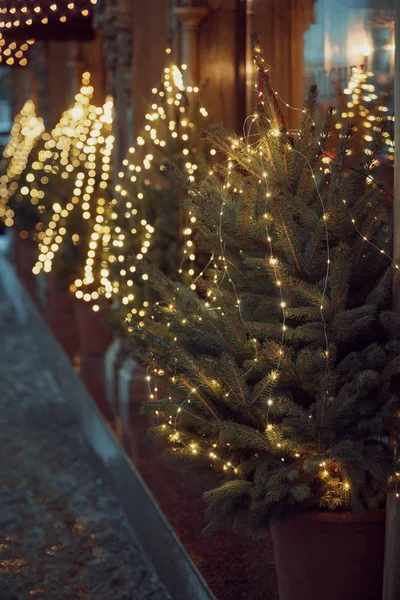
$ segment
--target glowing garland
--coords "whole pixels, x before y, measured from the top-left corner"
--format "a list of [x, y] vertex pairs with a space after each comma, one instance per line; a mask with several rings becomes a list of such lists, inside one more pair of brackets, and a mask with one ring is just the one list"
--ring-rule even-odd
[[69, 18], [79, 16], [85, 18], [91, 17], [93, 6], [97, 4], [97, 0], [76, 0], [72, 1], [66, 0], [51, 0], [38, 3], [34, 0], [19, 0], [15, 3], [9, 2], [4, 6], [0, 7], [0, 63], [4, 63], [9, 66], [16, 65], [24, 67], [29, 63], [26, 54], [30, 46], [35, 43], [35, 39], [27, 39], [23, 42], [19, 42], [15, 40], [9, 40], [10, 34], [13, 30], [23, 27], [28, 29], [32, 26], [39, 25], [48, 25], [57, 20], [61, 23], [66, 23]]
[[78, 14], [85, 18], [91, 15], [93, 5], [97, 5], [97, 0], [84, 1], [80, 0], [68, 1], [70, 0], [62, 0], [43, 2], [39, 4], [34, 0], [26, 0], [23, 2], [19, 1], [9, 8], [7, 5], [0, 8], [0, 14], [2, 19], [0, 22], [0, 29], [5, 29], [9, 30], [13, 28], [24, 27], [29, 27], [39, 23], [45, 25], [49, 23], [49, 18], [55, 18], [64, 24], [69, 17]]
[[0, 30], [0, 64], [4, 63], [9, 66], [16, 65], [24, 67], [28, 64], [28, 60], [26, 54], [29, 49], [34, 43], [34, 39], [29, 39], [24, 42], [9, 41], [5, 40]]

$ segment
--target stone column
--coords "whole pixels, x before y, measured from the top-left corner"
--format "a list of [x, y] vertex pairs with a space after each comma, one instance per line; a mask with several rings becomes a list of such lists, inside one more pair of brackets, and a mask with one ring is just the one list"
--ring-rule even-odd
[[47, 128], [51, 119], [49, 101], [49, 83], [48, 68], [47, 43], [43, 41], [39, 41], [34, 44], [30, 50], [30, 62], [31, 72], [33, 76], [33, 87], [35, 98], [32, 98], [35, 102], [37, 114], [38, 114], [43, 118]]
[[198, 60], [199, 62], [198, 37], [198, 31], [200, 23], [204, 17], [208, 14], [209, 10], [203, 6], [193, 6], [193, 2], [188, 1], [184, 6], [175, 7], [174, 12], [181, 24], [181, 38], [182, 64], [187, 64], [187, 69], [185, 75], [185, 84], [190, 85], [199, 84]]
[[106, 0], [99, 0], [96, 6], [94, 17], [94, 25], [101, 35], [106, 75], [106, 93], [114, 97], [115, 93], [116, 70], [117, 66], [118, 56], [116, 41], [117, 34], [116, 29], [118, 10], [118, 5], [116, 1]]
[[168, 47], [170, 47], [172, 51], [171, 59], [175, 62], [179, 67], [181, 63], [181, 49], [180, 28], [180, 24], [175, 14], [175, 9], [180, 4], [179, 0], [168, 0], [167, 11], [167, 33]]
[[132, 123], [132, 79], [131, 75], [132, 67], [132, 3], [128, 0], [101, 0], [96, 7], [95, 24], [101, 35], [106, 73], [106, 93], [112, 96], [114, 103], [114, 132], [115, 136], [114, 155], [114, 166], [118, 169], [133, 138]]
[[116, 127], [117, 137], [115, 147], [115, 153], [117, 164], [120, 165], [125, 156], [129, 146], [133, 144], [133, 118], [132, 95], [132, 59], [133, 53], [132, 30], [133, 25], [132, 2], [129, 0], [119, 0], [119, 11], [117, 19], [117, 30], [116, 41], [118, 50], [117, 69], [118, 84], [115, 93], [115, 109]]
[[68, 56], [67, 60], [68, 78], [68, 105], [73, 105], [75, 96], [79, 91], [81, 85], [82, 75], [85, 69], [84, 63], [81, 57], [79, 42], [75, 41], [68, 41]]

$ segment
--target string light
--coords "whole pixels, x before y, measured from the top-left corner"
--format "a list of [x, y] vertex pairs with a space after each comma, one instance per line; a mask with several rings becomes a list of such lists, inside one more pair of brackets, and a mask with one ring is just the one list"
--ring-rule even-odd
[[34, 0], [20, 0], [16, 2], [10, 2], [2, 6], [0, 13], [0, 29], [9, 30], [23, 27], [26, 28], [40, 24], [46, 24], [51, 23], [57, 20], [64, 23], [69, 19], [79, 16], [86, 18], [91, 17], [93, 7], [97, 2], [97, 0], [74, 0], [74, 2], [68, 2], [61, 0], [52, 3], [47, 7], [40, 5]]
[[[35, 0], [20, 0], [6, 3], [0, 10], [0, 62], [9, 66], [17, 66], [24, 67], [28, 65], [27, 50], [36, 42], [29, 35], [30, 28], [37, 25], [52, 25], [58, 21], [63, 24], [72, 18], [90, 18], [97, 0], [77, 0], [73, 3], [67, 3], [63, 0], [52, 3], [48, 6], [39, 6]], [[21, 28], [26, 29], [27, 39], [21, 43], [13, 38], [13, 31]]]
[[[219, 223], [219, 230], [218, 234], [220, 245], [220, 257], [223, 267], [223, 274], [219, 283], [214, 277], [214, 283], [220, 295], [221, 293], [219, 288], [225, 276], [227, 276], [234, 290], [236, 298], [236, 304], [242, 323], [246, 326], [240, 307], [240, 299], [237, 293], [235, 285], [229, 273], [228, 265], [224, 253], [224, 249], [222, 229], [222, 219], [224, 212], [224, 208], [226, 201], [222, 200]], [[171, 440], [185, 445], [179, 437], [177, 430], [178, 420], [179, 415], [186, 404], [190, 402], [191, 397], [198, 389], [194, 388], [185, 399], [177, 408], [175, 418], [175, 423], [173, 427], [173, 433], [170, 437]], [[230, 463], [219, 458], [214, 452], [209, 452], [208, 455], [213, 459], [221, 460], [223, 467], [223, 471], [227, 470], [230, 465], [236, 474], [239, 470]], [[228, 162], [228, 173], [223, 187], [229, 193], [231, 186], [229, 180], [231, 172], [234, 167], [233, 162]], [[257, 362], [257, 339], [254, 338], [253, 341], [255, 345], [255, 356], [254, 361]], [[277, 372], [271, 372], [271, 380], [274, 381], [277, 379]], [[218, 296], [214, 296], [211, 304], [205, 303], [212, 311], [212, 304]], [[284, 314], [285, 303], [282, 300], [281, 305]], [[219, 386], [218, 382], [214, 380], [211, 385]], [[224, 395], [228, 398], [232, 390], [230, 390]], [[271, 258], [273, 264], [276, 264], [276, 259]], [[268, 400], [268, 405], [272, 404], [272, 400]], [[251, 367], [245, 374], [246, 375], [251, 371]], [[284, 353], [280, 350], [279, 357]], [[207, 449], [202, 453], [207, 455]], [[173, 426], [170, 420], [168, 425]], [[149, 396], [154, 398], [154, 393]], [[214, 254], [210, 260], [214, 260]], [[285, 326], [283, 326], [283, 333], [285, 330]], [[183, 325], [186, 320], [182, 320]]]
[[[43, 149], [38, 152], [38, 160], [32, 166], [32, 171], [27, 174], [25, 179], [28, 184], [21, 192], [31, 196], [31, 203], [45, 206], [47, 195], [47, 187], [54, 175], [64, 181], [63, 190], [68, 190], [67, 182], [74, 180], [72, 197], [68, 197], [64, 206], [57, 202], [52, 204], [52, 211], [46, 213], [48, 220], [43, 231], [38, 233], [38, 259], [33, 269], [33, 274], [38, 274], [43, 270], [47, 273], [51, 272], [54, 258], [62, 244], [67, 231], [66, 227], [69, 215], [80, 201], [81, 191], [85, 177], [85, 171], [82, 164], [88, 159], [89, 146], [85, 147], [80, 135], [86, 141], [93, 121], [96, 128], [96, 108], [90, 104], [94, 89], [90, 84], [90, 73], [84, 73], [82, 77], [82, 86], [75, 98], [75, 105], [63, 114], [61, 120], [44, 140]], [[41, 192], [41, 198], [38, 204], [37, 197], [38, 187]], [[85, 122], [90, 123], [89, 128]], [[51, 188], [48, 193], [52, 193]]]
[[[179, 413], [183, 410], [183, 406], [188, 402], [190, 403], [190, 397], [196, 394], [198, 388], [193, 388], [189, 395], [181, 405], [177, 409], [174, 426], [172, 422], [172, 417], [167, 419], [157, 411], [154, 412], [157, 417], [165, 420], [161, 427], [168, 435], [168, 440], [174, 444], [178, 444], [184, 447], [193, 455], [197, 455], [200, 457], [209, 457], [221, 465], [223, 472], [231, 469], [235, 474], [239, 473], [237, 467], [233, 465], [231, 461], [227, 461], [217, 455], [214, 451], [218, 445], [215, 441], [210, 447], [203, 448], [198, 441], [187, 442], [181, 438], [179, 431], [176, 429], [177, 425], [177, 420]], [[157, 385], [152, 389], [151, 384], [152, 378], [149, 374], [150, 370], [148, 366], [145, 379], [147, 383], [149, 399], [157, 401]], [[156, 375], [165, 374], [156, 369], [154, 371]], [[172, 449], [176, 452], [176, 447]]]

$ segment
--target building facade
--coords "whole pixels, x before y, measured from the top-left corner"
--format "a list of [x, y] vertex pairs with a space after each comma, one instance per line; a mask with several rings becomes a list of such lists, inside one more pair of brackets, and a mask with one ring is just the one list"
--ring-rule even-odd
[[296, 127], [300, 113], [285, 106], [301, 107], [310, 82], [318, 85], [322, 107], [334, 103], [348, 83], [355, 67], [363, 65], [372, 72], [379, 86], [393, 86], [394, 62], [394, 0], [338, 0], [333, 11], [330, 0], [150, 0], [134, 2], [127, 0], [99, 0], [94, 8], [92, 39], [70, 41], [52, 39], [50, 30], [47, 39], [37, 40], [30, 52], [28, 66], [14, 69], [9, 79], [8, 94], [12, 114], [16, 114], [26, 99], [30, 97], [50, 128], [55, 124], [62, 110], [66, 109], [79, 87], [81, 72], [90, 71], [95, 92], [95, 101], [101, 103], [108, 93], [114, 97], [117, 158], [121, 158], [140, 130], [153, 87], [160, 79], [166, 60], [165, 48], [170, 48], [176, 64], [189, 63], [186, 72], [193, 82], [203, 87], [202, 96], [212, 121], [239, 132], [256, 101], [254, 72], [249, 41], [251, 33], [257, 32], [276, 89], [282, 101], [282, 109], [289, 127]]

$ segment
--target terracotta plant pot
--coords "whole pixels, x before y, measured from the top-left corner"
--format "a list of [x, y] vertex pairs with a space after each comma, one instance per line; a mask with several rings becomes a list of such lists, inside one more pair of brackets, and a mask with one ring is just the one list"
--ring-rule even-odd
[[[146, 369], [128, 357], [119, 368], [117, 380], [117, 395], [115, 404], [113, 408], [115, 427], [115, 432], [121, 443], [135, 463], [138, 451], [141, 447], [142, 438], [140, 433], [147, 432], [148, 422], [148, 415], [142, 415], [140, 411], [141, 405], [147, 398], [147, 383], [145, 379], [146, 373]], [[138, 423], [144, 424], [144, 426], [137, 428]]]
[[80, 352], [78, 360], [76, 362], [76, 368], [82, 380], [91, 396], [106, 420], [112, 425], [114, 418], [107, 399], [105, 389], [104, 366], [104, 356], [97, 354], [86, 354]]
[[91, 304], [80, 300], [75, 300], [75, 316], [78, 329], [79, 343], [80, 351], [82, 355], [99, 355], [103, 356], [113, 339], [113, 333], [105, 327], [103, 313], [93, 311]]
[[112, 416], [106, 395], [104, 364], [104, 357], [107, 349], [113, 340], [113, 334], [103, 324], [104, 318], [102, 312], [94, 312], [90, 303], [75, 299], [74, 304], [75, 317], [78, 331], [79, 347], [79, 360], [78, 369], [81, 377], [89, 392], [107, 420], [112, 420]]
[[78, 331], [75, 318], [75, 305], [73, 295], [67, 290], [60, 290], [54, 277], [49, 277], [48, 281], [47, 298], [47, 308], [45, 316], [55, 336], [64, 349], [69, 358], [73, 359], [79, 349]]
[[290, 516], [286, 522], [272, 526], [280, 600], [382, 600], [385, 523], [385, 509], [374, 511], [368, 511], [359, 517], [349, 512], [308, 512]]

